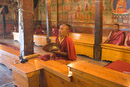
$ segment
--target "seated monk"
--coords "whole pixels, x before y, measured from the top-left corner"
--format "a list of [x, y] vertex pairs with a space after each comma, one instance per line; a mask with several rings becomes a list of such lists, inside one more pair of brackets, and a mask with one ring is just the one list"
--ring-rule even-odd
[[68, 31], [69, 27], [65, 24], [61, 24], [63, 25], [60, 25], [59, 32], [59, 34], [56, 39], [56, 44], [58, 45], [59, 49], [56, 51], [52, 51], [53, 53], [52, 57], [51, 55], [44, 55], [43, 58], [40, 59], [47, 60], [53, 58], [56, 60], [76, 60], [77, 56], [76, 55], [74, 44], [72, 40], [68, 35]]
[[126, 37], [124, 45], [127, 47], [130, 47], [130, 33], [128, 33]]
[[112, 44], [117, 45], [123, 45], [124, 43], [125, 37], [125, 33], [123, 31], [119, 30], [119, 24], [114, 24], [114, 29], [113, 27], [114, 30], [109, 33], [108, 37], [105, 41], [104, 43]]
[[58, 29], [54, 26], [53, 25], [52, 32], [52, 36], [57, 36], [58, 34]]
[[69, 27], [65, 24], [64, 24], [60, 26], [59, 31], [59, 35], [56, 39], [56, 43], [59, 45], [60, 49], [61, 50], [55, 51], [54, 52], [55, 56], [59, 58], [62, 58], [68, 60], [76, 60], [77, 56], [76, 55], [74, 44], [72, 40], [68, 35], [69, 32], [68, 31]]
[[35, 34], [41, 34], [41, 35], [45, 34], [45, 33], [43, 29], [39, 24], [35, 30]]

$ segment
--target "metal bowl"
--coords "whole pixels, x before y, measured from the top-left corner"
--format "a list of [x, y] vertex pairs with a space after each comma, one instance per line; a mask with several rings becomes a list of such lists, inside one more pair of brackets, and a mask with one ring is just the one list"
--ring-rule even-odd
[[59, 46], [55, 43], [49, 43], [45, 45], [44, 44], [43, 49], [44, 51], [49, 52], [58, 51], [59, 50]]

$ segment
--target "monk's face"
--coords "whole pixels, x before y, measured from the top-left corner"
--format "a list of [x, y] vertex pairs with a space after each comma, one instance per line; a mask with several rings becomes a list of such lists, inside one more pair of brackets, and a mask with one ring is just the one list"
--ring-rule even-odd
[[115, 32], [119, 31], [119, 26], [118, 25], [114, 25], [113, 28]]
[[59, 29], [59, 36], [67, 36], [68, 34], [68, 27], [65, 25], [61, 25]]

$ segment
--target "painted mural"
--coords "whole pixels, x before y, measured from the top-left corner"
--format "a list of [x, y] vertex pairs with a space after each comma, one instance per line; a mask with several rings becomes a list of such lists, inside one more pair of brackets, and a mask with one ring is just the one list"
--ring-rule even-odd
[[[76, 22], [86, 24], [91, 24], [95, 23], [95, 0], [59, 0], [58, 4], [59, 6], [58, 10], [59, 12], [59, 21], [71, 23], [73, 22], [74, 23]], [[124, 24], [130, 24], [130, 11], [129, 13], [130, 9], [129, 10], [130, 6], [130, 0], [104, 0], [103, 7], [103, 23], [105, 24], [109, 24], [118, 23], [123, 25]], [[50, 3], [51, 17], [50, 21], [55, 22], [56, 20], [56, 0], [50, 0]], [[41, 13], [39, 17], [40, 20], [44, 20], [46, 19], [45, 16], [45, 0], [41, 0], [40, 12]]]
[[[95, 22], [95, 0], [58, 0], [59, 1], [58, 4], [59, 8], [58, 9], [59, 15], [58, 13], [59, 20], [60, 22], [73, 23], [80, 23], [81, 25], [94, 24]], [[103, 23], [105, 24], [109, 24], [118, 23], [122, 25], [129, 25], [130, 23], [130, 0], [104, 0], [103, 7]], [[42, 21], [46, 21], [46, 13], [45, 0], [39, 0], [38, 9], [39, 9], [38, 14], [38, 19]], [[56, 19], [56, 2], [57, 0], [48, 0], [49, 2], [50, 10], [50, 21], [53, 23], [55, 23]], [[6, 19], [8, 21], [13, 22], [14, 19], [12, 15], [13, 15], [11, 11], [11, 7], [9, 7], [9, 14], [7, 14]], [[0, 19], [2, 20], [2, 15], [0, 15]]]
[[111, 4], [113, 12], [113, 22], [116, 22], [122, 24], [130, 24], [130, 11], [129, 13], [130, 9], [130, 0], [112, 0], [112, 4]]

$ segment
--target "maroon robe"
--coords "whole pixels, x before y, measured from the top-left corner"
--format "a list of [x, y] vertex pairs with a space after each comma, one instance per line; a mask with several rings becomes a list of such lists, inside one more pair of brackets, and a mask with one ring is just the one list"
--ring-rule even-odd
[[72, 30], [70, 27], [68, 31], [69, 33], [73, 31]]
[[108, 44], [116, 44], [123, 45], [124, 43], [125, 37], [125, 33], [123, 31], [119, 31], [115, 33], [112, 31], [110, 38], [110, 41], [109, 39]]
[[53, 29], [52, 27], [52, 36], [57, 36], [58, 34], [58, 30], [55, 26]]
[[46, 33], [42, 32], [42, 29], [43, 31], [42, 27], [39, 27], [35, 29], [35, 34], [41, 34], [42, 35]]
[[130, 45], [130, 33], [128, 34], [127, 35], [127, 39], [126, 43], [129, 47]]
[[62, 52], [67, 52], [68, 56], [64, 56], [59, 54], [56, 54], [57, 59], [58, 58], [62, 57], [61, 58], [68, 60], [76, 60], [76, 58], [77, 58], [75, 49], [74, 44], [72, 40], [69, 36], [66, 36], [62, 42], [61, 41], [61, 45], [57, 36], [56, 41], [56, 43], [59, 45], [61, 53]]

